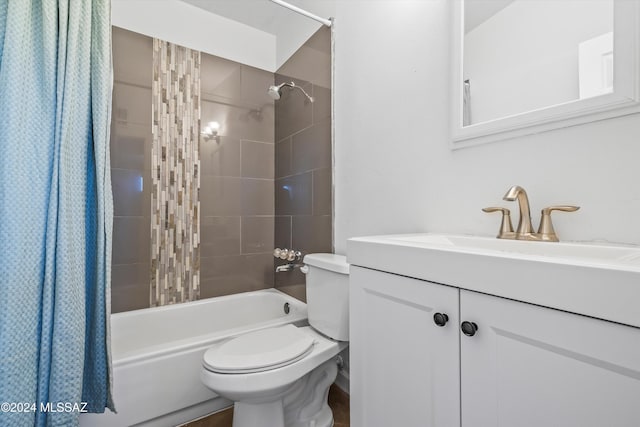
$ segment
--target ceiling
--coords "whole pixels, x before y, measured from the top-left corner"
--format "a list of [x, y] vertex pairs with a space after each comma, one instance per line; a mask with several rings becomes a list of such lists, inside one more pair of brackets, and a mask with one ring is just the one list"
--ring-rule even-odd
[[183, 1], [218, 15], [243, 23], [252, 27], [271, 34], [276, 35], [279, 29], [291, 19], [307, 19], [287, 9], [267, 0], [181, 0]]
[[464, 2], [465, 34], [472, 30], [512, 3], [515, 0], [465, 0]]
[[[316, 21], [301, 15], [268, 0], [182, 0], [182, 1], [217, 15], [246, 25], [272, 35], [276, 37], [276, 64], [278, 68], [310, 38], [322, 25]], [[326, 0], [322, 1], [314, 0], [286, 0], [291, 4], [299, 7], [324, 18], [328, 18], [333, 15], [333, 7], [334, 1]]]

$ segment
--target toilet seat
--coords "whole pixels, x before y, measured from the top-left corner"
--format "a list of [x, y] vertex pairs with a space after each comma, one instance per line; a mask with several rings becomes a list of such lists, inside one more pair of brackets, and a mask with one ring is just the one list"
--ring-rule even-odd
[[290, 323], [284, 326], [265, 329], [248, 333], [232, 339], [220, 345], [209, 349], [204, 355], [203, 364], [206, 369], [213, 372], [227, 374], [244, 374], [271, 370], [289, 365], [305, 357], [312, 351], [315, 342], [314, 338]]

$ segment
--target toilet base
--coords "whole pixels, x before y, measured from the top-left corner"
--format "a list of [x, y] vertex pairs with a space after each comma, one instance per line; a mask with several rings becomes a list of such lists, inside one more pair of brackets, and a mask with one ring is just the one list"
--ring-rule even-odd
[[233, 427], [239, 427], [262, 426], [285, 427], [282, 399], [278, 399], [277, 401], [264, 403], [251, 403], [237, 402], [234, 404]]
[[254, 427], [258, 426], [281, 427], [333, 427], [333, 414], [327, 403], [329, 388], [337, 376], [337, 366], [335, 360], [332, 358], [295, 382], [287, 392], [278, 396], [274, 396], [275, 400], [265, 401], [264, 396], [259, 403], [243, 402], [236, 402], [234, 408], [233, 427]]

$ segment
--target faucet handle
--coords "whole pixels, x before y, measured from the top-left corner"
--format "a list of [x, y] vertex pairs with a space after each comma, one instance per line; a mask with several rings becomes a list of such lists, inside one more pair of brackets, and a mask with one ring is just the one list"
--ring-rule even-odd
[[552, 206], [542, 209], [542, 213], [543, 215], [550, 214], [553, 210], [568, 212], [572, 212], [576, 211], [581, 208], [578, 206], [565, 205], [561, 205], [559, 206]]
[[500, 207], [487, 207], [482, 209], [485, 213], [502, 212], [502, 220], [499, 233], [497, 238], [506, 239], [514, 239], [515, 235], [512, 224], [510, 214], [510, 210], [506, 208]]
[[551, 218], [551, 213], [554, 211], [573, 212], [578, 210], [579, 206], [563, 205], [561, 206], [552, 206], [542, 209], [541, 214], [541, 218], [540, 225], [538, 231], [539, 236], [541, 240], [545, 241], [558, 242], [559, 240], [555, 232]]

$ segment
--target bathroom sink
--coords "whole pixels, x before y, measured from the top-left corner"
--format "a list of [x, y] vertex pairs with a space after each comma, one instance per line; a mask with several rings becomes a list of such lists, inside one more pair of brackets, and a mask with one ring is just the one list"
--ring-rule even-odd
[[391, 236], [390, 239], [411, 243], [433, 245], [440, 245], [458, 249], [496, 251], [529, 256], [541, 256], [559, 259], [570, 258], [576, 260], [583, 259], [587, 262], [605, 262], [616, 261], [624, 263], [634, 263], [640, 266], [640, 248], [627, 246], [615, 246], [586, 243], [574, 243], [536, 242], [500, 239], [493, 238], [459, 235], [416, 234], [418, 235], [411, 235]]
[[353, 238], [348, 241], [348, 262], [353, 265], [379, 270], [535, 304], [640, 327], [640, 311], [636, 308], [640, 297], [640, 247], [593, 243], [517, 241], [475, 236], [440, 234], [407, 234]]

